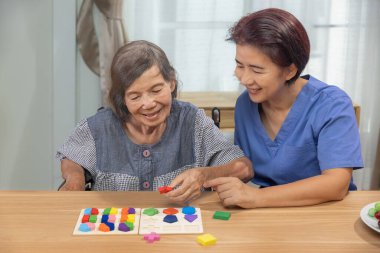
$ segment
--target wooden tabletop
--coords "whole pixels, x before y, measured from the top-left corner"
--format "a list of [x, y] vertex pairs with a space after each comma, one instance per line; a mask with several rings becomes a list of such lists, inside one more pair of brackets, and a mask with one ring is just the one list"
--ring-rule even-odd
[[343, 201], [333, 202], [307, 207], [277, 208], [266, 208], [247, 210], [236, 208], [228, 209], [232, 214], [230, 221], [216, 220], [212, 219], [213, 213], [217, 210], [227, 210], [221, 206], [215, 193], [211, 192], [204, 193], [201, 198], [191, 204], [202, 209], [204, 232], [214, 235], [217, 239], [217, 244], [210, 246], [201, 246], [196, 241], [197, 235], [161, 235], [161, 241], [150, 244], [143, 240], [141, 235], [79, 236], [72, 235], [80, 210], [84, 208], [93, 207], [103, 208], [108, 207], [176, 207], [164, 197], [156, 192], [70, 192], [36, 191], [0, 191], [0, 253], [45, 252], [100, 252], [104, 253], [121, 252], [158, 252], [162, 253], [175, 252], [286, 252], [358, 252], [363, 253], [380, 252], [380, 234], [366, 226], [359, 217], [360, 210], [366, 205], [380, 200], [380, 191], [365, 191], [351, 192]]

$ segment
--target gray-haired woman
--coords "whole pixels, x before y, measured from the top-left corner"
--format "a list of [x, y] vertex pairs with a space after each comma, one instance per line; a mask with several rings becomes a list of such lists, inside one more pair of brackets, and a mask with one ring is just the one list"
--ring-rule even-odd
[[161, 48], [154, 44], [146, 41], [135, 41], [127, 44], [118, 50], [111, 66], [112, 85], [109, 96], [111, 107], [100, 110], [93, 116], [81, 121], [68, 139], [56, 154], [61, 160], [62, 176], [66, 181], [61, 190], [85, 190], [84, 170], [89, 171], [94, 182], [92, 190], [131, 191], [156, 190], [161, 186], [168, 185], [176, 189], [166, 194], [171, 200], [178, 202], [187, 202], [200, 196], [205, 181], [222, 176], [233, 176], [247, 182], [252, 176], [252, 165], [237, 146], [230, 144], [214, 124], [212, 120], [205, 115], [204, 111], [191, 104], [176, 100], [177, 86], [176, 73]]

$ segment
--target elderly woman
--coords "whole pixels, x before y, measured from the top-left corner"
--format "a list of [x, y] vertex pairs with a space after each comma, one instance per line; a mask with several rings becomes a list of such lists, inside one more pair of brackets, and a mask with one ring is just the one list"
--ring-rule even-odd
[[219, 178], [206, 182], [205, 187], [214, 187], [225, 206], [236, 205], [246, 208], [311, 205], [333, 200], [342, 200], [349, 190], [357, 190], [352, 180], [352, 171], [363, 167], [359, 134], [352, 103], [347, 94], [336, 86], [328, 85], [312, 76], [300, 76], [309, 59], [310, 49], [308, 36], [302, 24], [291, 14], [283, 10], [271, 8], [256, 12], [242, 18], [230, 31], [229, 39], [236, 43], [236, 64], [235, 75], [246, 89], [237, 100], [235, 111], [235, 141], [252, 161], [255, 174], [252, 182], [259, 185], [260, 189], [246, 185], [231, 177]]
[[229, 143], [218, 129], [202, 110], [189, 103], [182, 102], [175, 99], [177, 92], [177, 82], [175, 70], [170, 64], [165, 54], [158, 46], [146, 41], [134, 41], [120, 48], [114, 57], [111, 67], [112, 86], [109, 97], [112, 108], [101, 109], [93, 116], [81, 121], [68, 139], [58, 151], [57, 155], [61, 160], [61, 169], [65, 183], [60, 190], [85, 190], [84, 170], [90, 173], [93, 183], [92, 190], [130, 191], [151, 190], [155, 191], [160, 186], [168, 185], [175, 188], [166, 195], [173, 201], [186, 202], [196, 198], [200, 195], [205, 181], [222, 176], [236, 177], [240, 180], [247, 181], [252, 177], [251, 163], [239, 148]]

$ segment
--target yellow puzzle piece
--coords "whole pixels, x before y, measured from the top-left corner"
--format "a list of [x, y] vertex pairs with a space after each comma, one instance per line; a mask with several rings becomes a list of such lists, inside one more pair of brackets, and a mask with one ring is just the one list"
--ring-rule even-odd
[[204, 246], [206, 246], [211, 245], [216, 243], [216, 238], [210, 234], [204, 234], [197, 237], [197, 242]]

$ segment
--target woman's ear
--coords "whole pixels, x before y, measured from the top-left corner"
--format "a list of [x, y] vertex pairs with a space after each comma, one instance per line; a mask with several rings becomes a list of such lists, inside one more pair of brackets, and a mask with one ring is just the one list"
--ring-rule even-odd
[[176, 82], [177, 81], [173, 80], [171, 81], [170, 82], [170, 89], [172, 93], [175, 89], [176, 87]]
[[287, 71], [286, 80], [288, 81], [293, 78], [296, 74], [298, 70], [298, 69], [294, 63], [291, 64], [291, 65], [287, 67]]

